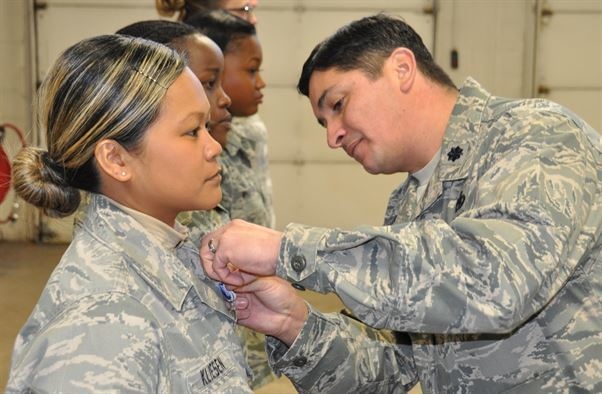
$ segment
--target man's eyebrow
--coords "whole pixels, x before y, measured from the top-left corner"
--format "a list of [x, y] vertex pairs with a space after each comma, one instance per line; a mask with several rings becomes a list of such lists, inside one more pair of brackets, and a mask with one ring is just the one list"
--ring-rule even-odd
[[331, 88], [327, 88], [322, 94], [318, 100], [317, 104], [319, 109], [323, 109], [324, 103], [324, 101], [329, 92]]

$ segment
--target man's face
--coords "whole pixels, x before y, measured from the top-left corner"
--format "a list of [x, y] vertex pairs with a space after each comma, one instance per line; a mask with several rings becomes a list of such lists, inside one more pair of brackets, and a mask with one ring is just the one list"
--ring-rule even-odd
[[346, 71], [331, 69], [323, 71], [315, 71], [310, 78], [309, 89], [309, 96], [313, 111], [320, 124], [327, 129], [327, 144], [333, 149], [343, 148], [347, 154], [363, 165], [366, 171], [373, 174], [403, 172], [407, 139], [405, 137], [403, 98], [394, 75], [385, 68], [382, 76], [373, 80], [360, 70]]

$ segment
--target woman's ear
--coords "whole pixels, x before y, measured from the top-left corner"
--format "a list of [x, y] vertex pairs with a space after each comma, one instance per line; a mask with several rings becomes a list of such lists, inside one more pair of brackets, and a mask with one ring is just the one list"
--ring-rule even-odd
[[392, 69], [398, 80], [399, 86], [402, 91], [406, 93], [410, 90], [413, 85], [416, 76], [417, 68], [415, 57], [412, 51], [407, 48], [399, 47], [392, 52], [388, 60]]
[[106, 139], [97, 143], [94, 152], [95, 158], [99, 168], [103, 172], [108, 176], [118, 181], [123, 182], [129, 180], [132, 174], [127, 165], [129, 154], [123, 146], [114, 140]]

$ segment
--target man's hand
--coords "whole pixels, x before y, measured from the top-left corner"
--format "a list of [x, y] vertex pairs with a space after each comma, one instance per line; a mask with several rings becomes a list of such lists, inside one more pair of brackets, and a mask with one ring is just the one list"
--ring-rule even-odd
[[308, 315], [308, 308], [306, 303], [296, 292], [289, 283], [277, 277], [272, 276], [268, 277], [262, 277], [244, 286], [234, 289], [237, 294], [236, 304], [238, 323], [252, 329], [277, 338], [289, 346], [293, 343], [304, 325]]
[[277, 263], [282, 233], [277, 231], [240, 220], [236, 219], [203, 237], [200, 248], [200, 254], [203, 266], [206, 272], [211, 278], [236, 286], [241, 286], [255, 279], [256, 275], [265, 276], [274, 275]]

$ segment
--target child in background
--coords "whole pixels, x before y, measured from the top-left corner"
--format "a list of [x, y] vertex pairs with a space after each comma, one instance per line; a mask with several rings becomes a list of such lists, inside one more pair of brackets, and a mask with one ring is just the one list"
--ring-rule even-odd
[[[272, 202], [272, 180], [269, 172], [268, 139], [267, 129], [258, 114], [249, 115], [236, 115], [233, 121], [235, 129], [241, 133], [243, 139], [247, 139], [253, 142], [254, 150], [248, 152], [248, 157], [254, 157], [253, 166], [263, 195], [267, 202], [266, 206], [271, 216], [270, 222], [266, 224], [273, 228], [275, 227], [275, 215]], [[173, 17], [175, 13], [178, 19], [187, 23], [192, 20], [195, 15], [219, 9], [224, 10], [255, 25], [258, 21], [254, 12], [258, 5], [258, 0], [156, 0], [156, 9], [161, 16]]]
[[271, 186], [267, 172], [267, 161], [262, 168], [258, 165], [257, 154], [257, 135], [261, 133], [267, 134], [262, 122], [258, 118], [254, 118], [262, 101], [263, 95], [261, 91], [266, 85], [260, 74], [260, 68], [262, 61], [262, 50], [253, 25], [222, 10], [217, 10], [206, 13], [199, 13], [187, 22], [212, 39], [222, 49], [225, 64], [223, 80], [224, 89], [231, 99], [230, 111], [234, 117], [233, 123], [224, 152], [220, 158], [223, 168], [223, 176], [222, 187], [224, 196], [221, 205], [227, 209], [232, 219], [241, 219], [267, 227], [275, 227], [275, 218], [272, 201]]
[[209, 117], [209, 103], [200, 82], [175, 51], [150, 41], [119, 35], [105, 35], [81, 41], [65, 51], [50, 70], [39, 91], [39, 121], [47, 136], [48, 150], [32, 147], [24, 148], [13, 161], [14, 189], [22, 199], [43, 209], [49, 215], [63, 218], [76, 210], [80, 201], [79, 189], [89, 192], [90, 202], [84, 218], [76, 224], [73, 240], [49, 279], [36, 306], [15, 342], [7, 392], [212, 392], [229, 393], [250, 392], [242, 346], [234, 329], [235, 315], [223, 299], [214, 281], [206, 277], [200, 266], [198, 246], [189, 241], [185, 228], [175, 220], [180, 211], [212, 209], [221, 198], [220, 169], [216, 159], [222, 148], [205, 130]]
[[[256, 161], [256, 142], [247, 135], [246, 120], [237, 121], [238, 128], [234, 127], [236, 117], [248, 117], [256, 114], [263, 97], [261, 90], [266, 86], [259, 72], [262, 60], [262, 51], [253, 25], [222, 10], [217, 10], [206, 13], [198, 14], [189, 20], [190, 24], [212, 39], [221, 49], [224, 55], [223, 87], [231, 99], [230, 112], [234, 115], [233, 126], [228, 135], [224, 151], [218, 159], [222, 166], [222, 183], [223, 197], [220, 205], [226, 209], [232, 219], [237, 218], [268, 227], [274, 227], [274, 215], [271, 197], [271, 190], [266, 190], [264, 180]], [[263, 334], [253, 333], [255, 340], [250, 335], [245, 335], [248, 363], [254, 373], [252, 387], [257, 388], [275, 379], [268, 364], [264, 347], [265, 339]]]

